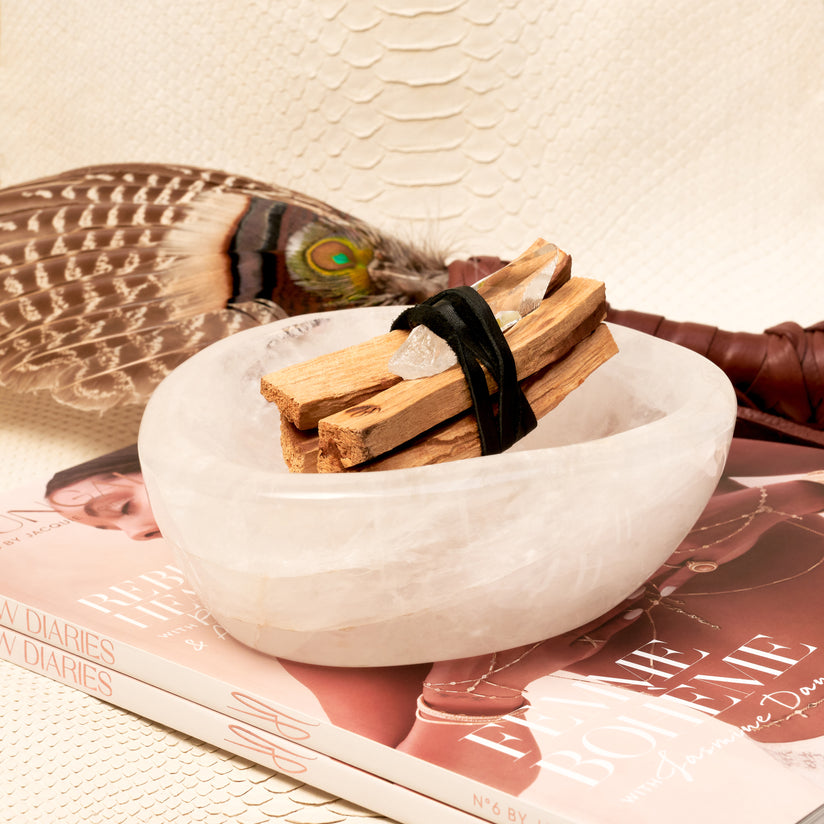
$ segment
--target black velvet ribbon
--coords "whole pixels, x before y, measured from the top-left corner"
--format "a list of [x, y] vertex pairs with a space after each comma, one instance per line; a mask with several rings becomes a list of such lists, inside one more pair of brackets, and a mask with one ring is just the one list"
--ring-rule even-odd
[[[455, 353], [469, 389], [483, 455], [503, 452], [537, 426], [537, 420], [519, 384], [513, 355], [491, 308], [476, 290], [468, 286], [458, 286], [438, 293], [424, 302], [405, 310], [392, 324], [392, 329], [410, 329], [419, 325], [425, 326], [445, 341]], [[482, 366], [488, 370], [498, 388], [494, 395], [490, 395]]]

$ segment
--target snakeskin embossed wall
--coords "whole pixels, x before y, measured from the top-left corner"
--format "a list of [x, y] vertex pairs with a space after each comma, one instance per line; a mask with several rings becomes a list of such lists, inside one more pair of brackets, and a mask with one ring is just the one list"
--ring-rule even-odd
[[779, 3], [673, 1], [652, 3], [581, 0], [383, 0], [377, 3], [311, 0], [120, 3], [116, 0], [68, 4], [52, 0], [4, 0], [0, 14], [0, 182], [8, 184], [82, 164], [126, 160], [161, 160], [214, 166], [299, 188], [409, 238], [460, 253], [515, 254], [540, 233], [572, 251], [577, 273], [604, 279], [613, 305], [755, 331], [785, 319], [809, 323], [824, 318], [824, 169], [818, 144], [824, 128], [824, 7], [819, 0]]

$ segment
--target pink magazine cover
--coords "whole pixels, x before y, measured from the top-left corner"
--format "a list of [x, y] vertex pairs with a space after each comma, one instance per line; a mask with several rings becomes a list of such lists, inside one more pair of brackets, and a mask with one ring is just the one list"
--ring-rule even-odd
[[[6, 626], [187, 699], [491, 821], [543, 824], [550, 822], [708, 822], [739, 821], [773, 823], [824, 819], [814, 813], [824, 802], [824, 630], [818, 594], [824, 581], [824, 450], [736, 440], [716, 495], [675, 554], [635, 593], [590, 625], [544, 642], [475, 658], [402, 667], [355, 669], [319, 667], [268, 657], [240, 645], [212, 620], [177, 568], [170, 548], [156, 531], [134, 455], [105, 456], [101, 463], [60, 472], [49, 483], [4, 496], [0, 510], [0, 620]], [[86, 678], [81, 668], [59, 674], [66, 680]]]

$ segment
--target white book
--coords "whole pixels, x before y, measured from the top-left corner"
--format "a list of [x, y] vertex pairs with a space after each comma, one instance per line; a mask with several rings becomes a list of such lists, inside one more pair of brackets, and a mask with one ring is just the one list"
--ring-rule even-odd
[[478, 824], [478, 818], [359, 769], [190, 701], [141, 681], [6, 628], [0, 628], [0, 658], [83, 691], [136, 714], [199, 739], [258, 764], [371, 809], [405, 824], [429, 824], [434, 821], [450, 824]]

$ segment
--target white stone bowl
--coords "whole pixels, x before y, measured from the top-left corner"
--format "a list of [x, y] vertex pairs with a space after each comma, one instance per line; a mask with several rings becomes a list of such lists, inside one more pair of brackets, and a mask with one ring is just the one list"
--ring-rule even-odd
[[610, 327], [621, 351], [544, 418], [531, 434], [506, 453], [426, 467], [341, 475], [289, 474], [280, 453], [278, 410], [258, 394], [261, 375], [387, 331], [399, 308], [385, 306], [290, 318], [219, 341], [180, 366], [156, 389], [143, 418], [138, 444], [150, 498], [159, 525], [200, 598], [227, 631], [245, 644], [275, 656], [335, 667], [393, 665], [471, 656], [538, 641], [587, 623], [628, 596], [670, 555], [698, 517], [717, 483], [732, 436], [736, 404], [728, 378], [706, 359], [686, 349], [622, 327]]

